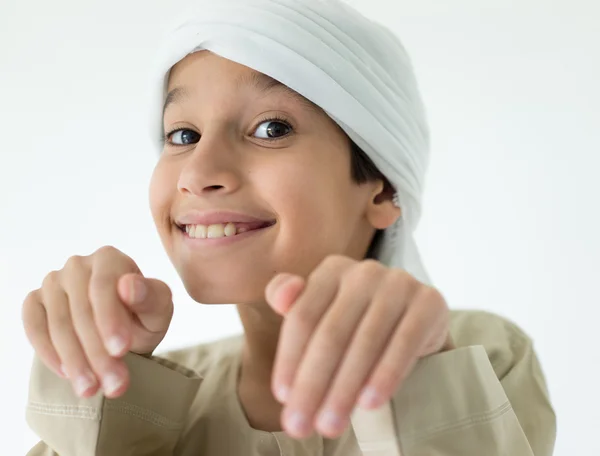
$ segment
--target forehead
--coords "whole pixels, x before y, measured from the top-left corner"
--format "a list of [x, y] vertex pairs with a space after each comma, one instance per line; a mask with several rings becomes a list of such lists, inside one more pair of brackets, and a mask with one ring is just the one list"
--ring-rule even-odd
[[[222, 77], [226, 78], [229, 74], [233, 80], [226, 83], [232, 84], [233, 90], [253, 90], [257, 96], [265, 96], [271, 93], [277, 93], [284, 96], [294, 102], [302, 105], [310, 110], [323, 114], [322, 109], [300, 94], [274, 78], [238, 63], [227, 60], [208, 51], [202, 51], [188, 56], [173, 67], [169, 77], [168, 92], [165, 98], [163, 109], [163, 116], [169, 105], [180, 103], [191, 96], [192, 87], [177, 83], [179, 75], [187, 70], [197, 72], [208, 71], [210, 65], [218, 65], [223, 66]], [[234, 66], [236, 71], [226, 71], [226, 67]], [[189, 70], [192, 65], [194, 70]]]

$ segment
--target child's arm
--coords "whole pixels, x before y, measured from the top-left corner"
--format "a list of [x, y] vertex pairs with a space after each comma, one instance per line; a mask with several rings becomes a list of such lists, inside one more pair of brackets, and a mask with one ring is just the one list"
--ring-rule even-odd
[[432, 356], [421, 361], [396, 395], [393, 403], [404, 456], [434, 454], [453, 456], [495, 456], [500, 455], [523, 456], [552, 456], [556, 433], [556, 421], [543, 374], [529, 338], [513, 324], [499, 317], [482, 312], [454, 312], [451, 332], [457, 346], [462, 348]]
[[403, 456], [437, 455], [442, 456], [551, 456], [555, 437], [555, 416], [549, 401], [544, 379], [529, 338], [513, 324], [497, 316], [482, 312], [450, 312], [444, 297], [435, 289], [418, 281], [405, 271], [386, 267], [371, 261], [358, 261], [347, 257], [333, 256], [328, 258], [307, 278], [286, 274], [277, 275], [266, 289], [267, 299], [272, 308], [284, 317], [273, 374], [274, 391], [285, 405], [282, 413], [284, 430], [298, 438], [306, 437], [314, 429], [330, 438], [339, 437], [348, 424], [348, 417], [357, 403], [363, 407], [376, 408], [392, 399], [395, 404], [397, 428]]
[[47, 454], [53, 450], [61, 456], [114, 455], [170, 455], [191, 400], [201, 381], [196, 374], [166, 361], [151, 360], [138, 355], [152, 353], [165, 336], [173, 313], [171, 291], [163, 281], [144, 277], [136, 263], [130, 257], [108, 245], [87, 256], [72, 256], [61, 270], [49, 273], [42, 282], [41, 288], [30, 292], [23, 303], [23, 322], [26, 333], [36, 353], [31, 377], [27, 421], [44, 442], [31, 451], [31, 455]]
[[60, 378], [36, 357], [32, 369], [27, 416], [28, 424], [42, 440], [26, 456], [108, 456], [125, 455], [148, 456], [171, 456], [178, 439], [190, 406], [202, 380], [196, 373], [157, 357], [150, 359], [134, 354], [127, 354], [124, 359], [131, 376], [130, 386], [124, 395], [115, 399], [108, 399], [99, 393], [89, 398], [80, 398], [74, 392], [69, 381]]

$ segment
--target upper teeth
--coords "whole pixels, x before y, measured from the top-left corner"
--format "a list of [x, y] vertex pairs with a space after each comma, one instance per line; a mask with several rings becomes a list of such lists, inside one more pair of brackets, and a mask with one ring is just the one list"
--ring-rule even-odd
[[245, 227], [237, 228], [234, 223], [226, 223], [228, 224], [200, 225], [186, 225], [186, 231], [191, 238], [217, 238], [234, 236], [249, 230]]

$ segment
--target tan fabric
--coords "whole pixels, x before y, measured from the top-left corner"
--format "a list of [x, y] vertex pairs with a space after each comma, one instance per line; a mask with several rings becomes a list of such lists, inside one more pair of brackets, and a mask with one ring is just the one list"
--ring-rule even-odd
[[399, 448], [394, 413], [391, 401], [375, 410], [365, 410], [358, 407], [354, 410], [351, 419], [351, 423], [357, 443], [363, 456], [402, 456]]
[[[128, 392], [120, 399], [108, 400], [101, 395], [81, 400], [73, 393], [69, 382], [59, 378], [34, 359], [26, 421], [42, 440], [27, 456], [310, 456], [360, 456], [356, 435], [351, 427], [339, 440], [324, 439], [316, 434], [299, 442], [280, 432], [257, 431], [250, 427], [237, 397], [236, 386], [243, 337], [237, 336], [212, 343], [175, 351], [150, 359], [131, 354], [125, 357], [133, 378]], [[549, 400], [544, 378], [529, 338], [511, 323], [499, 317], [483, 312], [452, 312], [452, 334], [458, 349], [421, 360], [391, 403], [401, 456], [532, 456], [551, 456], [555, 437], [555, 416]]]

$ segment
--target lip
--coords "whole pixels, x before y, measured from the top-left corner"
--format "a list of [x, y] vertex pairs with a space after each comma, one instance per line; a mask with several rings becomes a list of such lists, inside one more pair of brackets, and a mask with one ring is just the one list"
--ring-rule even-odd
[[192, 210], [175, 217], [175, 223], [181, 228], [185, 227], [185, 225], [205, 225], [207, 226], [216, 224], [239, 223], [269, 223], [274, 224], [275, 220], [267, 217], [251, 215], [245, 213], [221, 210], [215, 211], [206, 211]]

